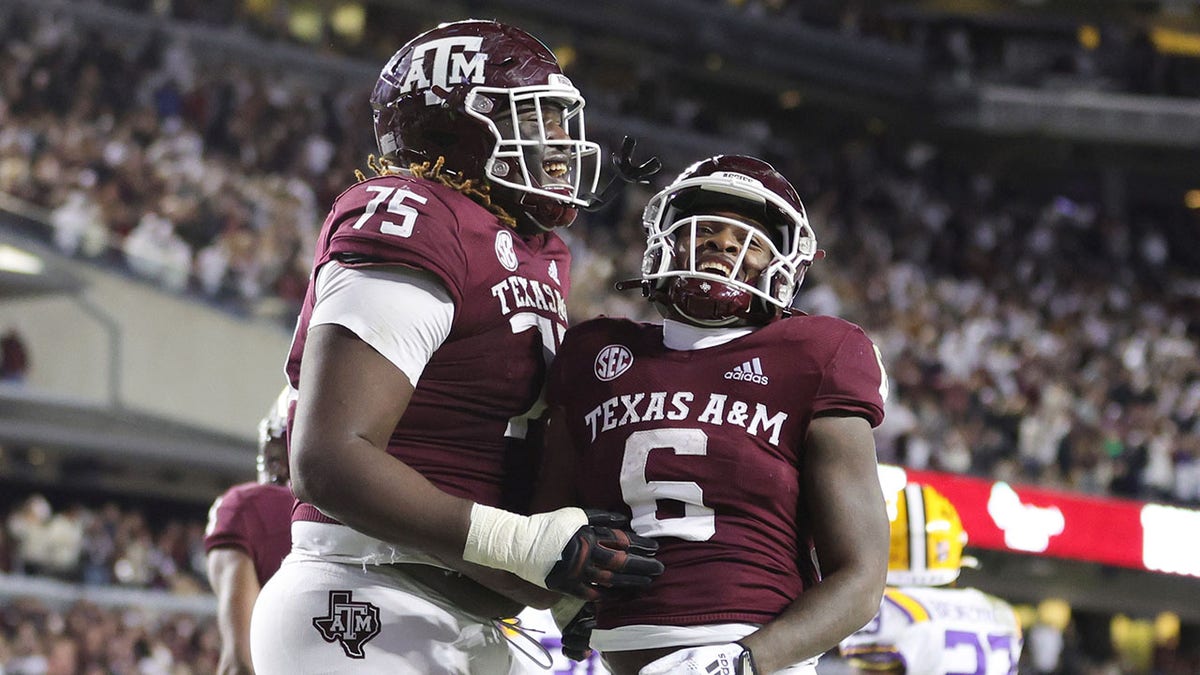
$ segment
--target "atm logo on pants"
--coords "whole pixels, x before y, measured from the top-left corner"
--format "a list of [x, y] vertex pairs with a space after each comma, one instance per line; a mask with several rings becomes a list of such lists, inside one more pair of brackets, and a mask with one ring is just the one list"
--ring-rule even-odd
[[364, 658], [363, 645], [380, 633], [379, 608], [369, 603], [352, 601], [352, 591], [345, 590], [329, 591], [329, 610], [327, 616], [313, 618], [312, 623], [326, 642], [339, 641], [347, 657], [359, 659]]

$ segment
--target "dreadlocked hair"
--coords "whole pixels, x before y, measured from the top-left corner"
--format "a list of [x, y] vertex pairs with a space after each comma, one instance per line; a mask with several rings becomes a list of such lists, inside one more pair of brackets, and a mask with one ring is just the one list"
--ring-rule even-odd
[[[517, 228], [517, 220], [499, 205], [494, 202], [490, 194], [490, 184], [474, 179], [465, 179], [457, 180], [441, 172], [445, 162], [444, 156], [439, 156], [435, 162], [410, 163], [406, 170], [412, 176], [428, 180], [434, 180], [463, 194], [479, 204], [496, 216], [499, 221], [511, 228]], [[378, 176], [397, 175], [405, 171], [385, 157], [368, 154], [367, 166]], [[367, 178], [361, 170], [355, 169], [356, 179], [360, 182]]]

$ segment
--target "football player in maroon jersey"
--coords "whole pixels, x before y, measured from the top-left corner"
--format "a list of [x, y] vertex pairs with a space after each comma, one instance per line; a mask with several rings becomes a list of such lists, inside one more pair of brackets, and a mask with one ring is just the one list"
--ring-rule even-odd
[[410, 40], [384, 67], [371, 97], [379, 151], [375, 177], [365, 178], [338, 196], [319, 234], [313, 271], [286, 368], [298, 397], [290, 441], [292, 487], [299, 501], [292, 515], [292, 552], [259, 596], [251, 631], [254, 666], [259, 673], [507, 672], [514, 660], [497, 619], [515, 615], [522, 605], [549, 606], [565, 593], [594, 598], [604, 589], [646, 585], [662, 566], [650, 556], [656, 544], [623, 531], [611, 516], [570, 508], [530, 515], [517, 496], [527, 430], [545, 409], [541, 399], [546, 368], [565, 330], [570, 257], [555, 228], [569, 225], [596, 190], [600, 149], [584, 136], [583, 97], [561, 70], [549, 48], [525, 32], [493, 21], [447, 23]]
[[693, 165], [650, 201], [644, 212], [647, 242], [640, 285], [666, 319], [661, 325], [601, 317], [569, 329], [547, 380], [551, 418], [539, 506], [577, 504], [626, 514], [637, 534], [657, 539], [665, 572], [646, 590], [598, 600], [592, 642], [616, 674], [814, 672], [815, 658], [872, 618], [883, 592], [888, 556], [888, 521], [877, 473], [872, 428], [881, 422], [887, 383], [877, 349], [858, 326], [833, 317], [809, 316], [789, 308], [807, 268], [820, 254], [802, 204], [789, 182], [764, 161], [744, 156], [716, 156]]
[[221, 639], [221, 649], [217, 673], [221, 675], [253, 673], [250, 650], [250, 625], [252, 610], [261, 588], [277, 570], [290, 549], [290, 516], [294, 499], [288, 486], [289, 478], [285, 431], [292, 390], [286, 386], [258, 426], [257, 481], [235, 485], [215, 500], [210, 510], [204, 539], [208, 577], [218, 601], [217, 624]]

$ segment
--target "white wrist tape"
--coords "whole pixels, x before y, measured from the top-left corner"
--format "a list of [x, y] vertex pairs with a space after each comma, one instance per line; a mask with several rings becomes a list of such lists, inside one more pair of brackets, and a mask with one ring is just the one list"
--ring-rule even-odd
[[546, 577], [560, 557], [563, 548], [579, 528], [587, 525], [587, 517], [582, 509], [571, 507], [551, 512], [524, 516], [476, 503], [471, 510], [469, 530], [462, 558], [469, 562], [508, 571], [528, 581], [544, 588]]

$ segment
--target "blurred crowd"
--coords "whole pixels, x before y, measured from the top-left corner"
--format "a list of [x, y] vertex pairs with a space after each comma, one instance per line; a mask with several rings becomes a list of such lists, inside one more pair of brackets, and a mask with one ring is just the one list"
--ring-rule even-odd
[[0, 572], [45, 577], [87, 585], [167, 590], [178, 594], [192, 594], [207, 591], [203, 522], [172, 518], [153, 526], [148, 522], [145, 509], [124, 507], [110, 501], [94, 509], [75, 502], [55, 511], [48, 498], [35, 492], [13, 508], [7, 515], [0, 539]]
[[[1082, 10], [1069, 4], [1047, 9], [1040, 2], [984, 4], [973, 3], [867, 2], [860, 0], [706, 0], [706, 4], [727, 11], [727, 20], [791, 25], [856, 39], [866, 38], [916, 49], [930, 69], [951, 85], [994, 83], [1053, 90], [1076, 89], [1186, 98], [1200, 96], [1200, 59], [1195, 59], [1194, 37], [1200, 18], [1194, 3], [1111, 3]], [[370, 54], [373, 47], [390, 48], [392, 36], [406, 34], [409, 25], [396, 30], [393, 23], [405, 12], [387, 13], [387, 22], [369, 17], [366, 38], [352, 41], [327, 26], [315, 35], [298, 36], [294, 30], [296, 14], [312, 12], [310, 5], [273, 0], [245, 1], [231, 0], [102, 0], [106, 4], [187, 21], [246, 29], [266, 38], [302, 42], [322, 50], [385, 58], [391, 54]], [[466, 3], [469, 10], [485, 16], [492, 8], [486, 3]], [[681, 0], [678, 5], [685, 11], [689, 0]]]
[[[766, 156], [798, 185], [827, 258], [813, 267], [797, 304], [808, 312], [840, 315], [864, 326], [881, 347], [893, 389], [879, 443], [881, 460], [1123, 496], [1200, 504], [1200, 361], [1195, 286], [1200, 260], [1186, 242], [1196, 214], [1146, 211], [1136, 220], [1105, 202], [1098, 177], [1084, 174], [1031, 191], [1014, 187], [978, 163], [956, 161], [936, 144], [866, 133], [835, 139], [777, 132]], [[239, 68], [205, 69], [186, 45], [151, 36], [115, 42], [64, 17], [11, 11], [0, 31], [0, 191], [48, 210], [54, 241], [67, 254], [103, 261], [172, 289], [291, 323], [304, 290], [314, 236], [327, 205], [349, 182], [373, 145], [363, 87], [320, 90], [300, 77]], [[628, 190], [618, 202], [565, 233], [575, 255], [572, 320], [603, 314], [655, 318], [638, 293], [616, 294], [611, 282], [637, 276], [642, 247], [639, 210], [656, 185]], [[662, 182], [691, 157], [667, 157]], [[629, 99], [588, 93], [601, 106], [627, 104]]]
[[853, 177], [818, 187], [810, 214], [830, 258], [813, 267], [814, 284], [802, 291], [801, 306], [808, 311], [844, 315], [861, 324], [880, 346], [890, 370], [892, 393], [879, 439], [881, 459], [908, 465], [1057, 486], [1086, 492], [1192, 503], [1200, 502], [1200, 357], [1195, 290], [1186, 284], [1200, 269], [1196, 260], [1172, 256], [1167, 240], [1168, 221], [1125, 222], [1105, 213], [1098, 194], [1028, 194], [1002, 189], [986, 172], [941, 163], [936, 148], [913, 143], [889, 153], [884, 144], [863, 144], [842, 156]]
[[147, 589], [184, 597], [207, 592], [202, 523], [174, 517], [152, 527], [147, 520], [147, 509], [107, 503], [93, 509], [74, 502], [56, 510], [44, 495], [34, 493], [10, 508], [0, 536], [0, 591], [4, 596], [0, 606], [0, 673], [7, 675], [107, 675], [113, 673], [137, 673], [141, 675], [183, 675], [214, 672], [219, 652], [219, 638], [213, 617], [191, 612], [125, 604], [100, 604], [87, 599], [87, 592], [73, 594], [83, 599], [68, 600], [51, 594], [43, 599], [20, 593], [13, 598], [4, 579], [42, 578], [64, 583], [63, 588], [116, 588]]
[[216, 672], [220, 643], [215, 621], [186, 613], [161, 613], [141, 608], [104, 607], [88, 601], [79, 601], [58, 608], [32, 597], [0, 604], [0, 671], [8, 675], [110, 675], [115, 673], [145, 675], [188, 675]]
[[339, 131], [369, 113], [364, 101], [354, 113], [333, 93], [317, 96], [264, 74], [202, 70], [183, 46], [164, 44], [150, 36], [135, 41], [100, 38], [98, 31], [80, 30], [70, 20], [13, 11], [2, 26], [4, 48], [0, 52], [0, 191], [49, 211], [54, 240], [62, 251], [85, 258], [112, 262], [174, 290], [192, 292], [231, 307], [248, 307], [271, 298], [289, 304], [273, 311], [282, 316], [299, 302], [306, 282], [311, 240], [322, 215], [317, 211], [344, 187], [361, 155], [362, 142], [344, 142]]
[[1199, 17], [1195, 4], [1173, 6], [1169, 3], [1113, 3], [1073, 12], [1068, 3], [1049, 10], [1039, 2], [986, 4], [952, 3], [944, 4], [823, 0], [709, 0], [736, 8], [747, 16], [769, 21], [786, 21], [854, 37], [867, 37], [917, 48], [929, 66], [953, 85], [992, 83], [1053, 90], [1084, 90], [1188, 98], [1200, 97], [1200, 64], [1190, 44], [1180, 47], [1172, 43], [1193, 41]]

